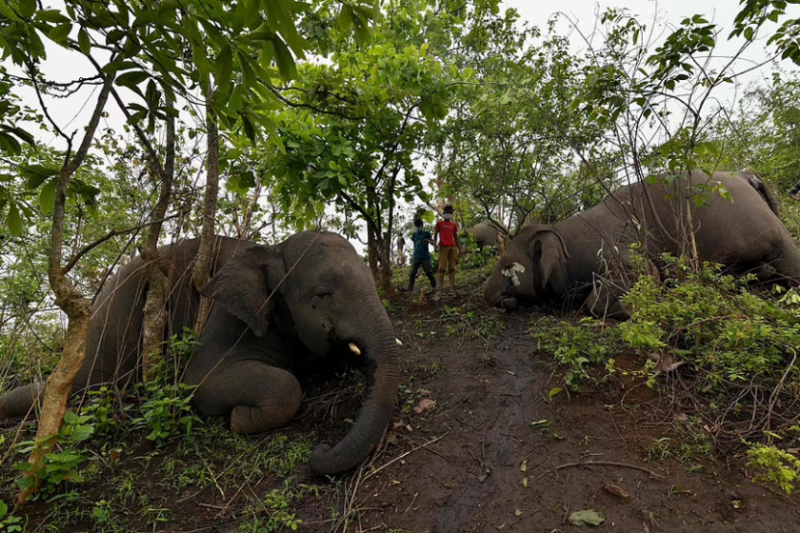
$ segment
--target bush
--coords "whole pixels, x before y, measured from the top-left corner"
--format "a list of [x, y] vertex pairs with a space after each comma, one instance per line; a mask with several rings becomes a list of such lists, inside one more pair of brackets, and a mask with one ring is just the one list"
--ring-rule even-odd
[[602, 321], [591, 318], [584, 318], [576, 326], [568, 322], [553, 319], [539, 322], [532, 331], [533, 337], [537, 344], [537, 350], [552, 353], [557, 363], [568, 367], [565, 382], [570, 388], [575, 389], [579, 382], [589, 377], [588, 370], [592, 365], [613, 365], [614, 360], [608, 357], [620, 350], [621, 346], [616, 329], [605, 325]]
[[155, 356], [150, 359], [155, 361], [148, 372], [148, 381], [136, 385], [139, 393], [145, 400], [140, 406], [141, 416], [131, 420], [134, 427], [148, 429], [149, 433], [146, 438], [157, 443], [162, 443], [174, 436], [190, 434], [193, 424], [202, 422], [193, 412], [191, 405], [195, 387], [179, 382], [185, 362], [198, 343], [190, 330], [186, 329], [181, 337], [173, 336], [167, 343], [167, 350], [163, 357]]
[[644, 354], [668, 353], [689, 363], [700, 379], [699, 388], [706, 390], [717, 389], [726, 383], [748, 381], [757, 376], [779, 378], [786, 372], [796, 378], [796, 368], [786, 369], [795, 346], [800, 346], [800, 317], [794, 305], [785, 305], [794, 299], [786, 294], [781, 301], [762, 298], [746, 289], [751, 276], [739, 278], [721, 274], [719, 265], [706, 265], [699, 271], [694, 271], [687, 260], [664, 256], [670, 275], [660, 286], [650, 276], [643, 276], [622, 300], [635, 309], [630, 320], [619, 325], [620, 337], [626, 345]]
[[[745, 440], [758, 441], [766, 435], [781, 438], [791, 433], [795, 415], [792, 411], [800, 394], [800, 376], [797, 365], [797, 351], [800, 346], [800, 293], [774, 286], [771, 296], [749, 286], [752, 276], [737, 278], [722, 273], [719, 266], [707, 264], [696, 270], [687, 259], [665, 256], [666, 274], [663, 284], [643, 274], [622, 301], [633, 311], [630, 320], [614, 325], [607, 325], [593, 319], [585, 319], [577, 324], [561, 321], [534, 327], [533, 335], [541, 349], [552, 353], [559, 364], [567, 367], [566, 384], [572, 388], [588, 377], [591, 366], [606, 365], [606, 372], [612, 372], [615, 354], [635, 352], [646, 361], [641, 372], [650, 386], [656, 386], [655, 359], [669, 360], [671, 369], [683, 366], [676, 374], [667, 373], [665, 378], [674, 407], [700, 420], [714, 430], [704, 430], [714, 445], [739, 449]], [[766, 478], [779, 482], [786, 491], [794, 479], [790, 473], [799, 463], [790, 462], [791, 454], [755, 447], [751, 454], [767, 472]]]
[[761, 471], [754, 479], [777, 483], [788, 495], [796, 488], [795, 483], [800, 477], [800, 460], [789, 453], [772, 446], [757, 444], [749, 449], [747, 453], [751, 458], [748, 467], [755, 468]]

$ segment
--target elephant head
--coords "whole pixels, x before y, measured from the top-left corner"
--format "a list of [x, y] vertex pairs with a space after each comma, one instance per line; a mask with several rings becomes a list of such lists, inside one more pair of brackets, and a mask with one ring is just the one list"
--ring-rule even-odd
[[350, 432], [332, 448], [322, 445], [316, 447], [309, 466], [318, 474], [331, 474], [348, 470], [358, 465], [379, 441], [393, 414], [400, 379], [398, 345], [392, 324], [379, 298], [371, 272], [350, 244], [342, 237], [332, 233], [302, 232], [274, 247], [252, 245], [241, 251], [222, 268], [201, 292], [211, 296], [229, 312], [249, 325], [255, 335], [264, 336], [273, 316], [284, 330], [293, 330], [296, 337], [313, 355], [322, 357], [350, 348], [366, 366], [368, 385], [367, 398]]
[[484, 287], [484, 297], [489, 304], [511, 310], [515, 309], [522, 300], [542, 299], [549, 295], [563, 293], [568, 286], [567, 261], [569, 254], [563, 238], [552, 226], [540, 225], [531, 225], [525, 227], [500, 258], [495, 268]]

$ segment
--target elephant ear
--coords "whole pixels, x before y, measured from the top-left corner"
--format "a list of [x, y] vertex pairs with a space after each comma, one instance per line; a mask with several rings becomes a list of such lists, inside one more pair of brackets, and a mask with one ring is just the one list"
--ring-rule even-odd
[[262, 337], [266, 334], [269, 321], [269, 316], [274, 306], [274, 298], [270, 298], [274, 289], [285, 274], [283, 263], [272, 247], [253, 245], [238, 252], [224, 265], [200, 291], [202, 295], [212, 299], [220, 304], [229, 312], [247, 324], [258, 337]]
[[532, 259], [534, 271], [534, 291], [537, 296], [543, 295], [547, 287], [552, 284], [555, 292], [559, 294], [566, 290], [565, 285], [567, 260], [569, 256], [566, 246], [560, 234], [551, 229], [544, 229], [536, 232], [530, 244], [529, 252]]

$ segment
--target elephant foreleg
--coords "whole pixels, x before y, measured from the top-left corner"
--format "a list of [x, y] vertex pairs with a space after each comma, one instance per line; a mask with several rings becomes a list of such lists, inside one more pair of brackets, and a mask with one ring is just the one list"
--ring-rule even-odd
[[211, 415], [224, 415], [230, 412], [231, 420], [231, 430], [237, 433], [256, 434], [285, 425], [298, 411], [302, 398], [302, 392], [298, 381], [292, 374], [285, 370], [254, 361], [242, 361], [220, 369], [209, 376], [198, 388], [195, 395], [195, 402], [202, 411]]

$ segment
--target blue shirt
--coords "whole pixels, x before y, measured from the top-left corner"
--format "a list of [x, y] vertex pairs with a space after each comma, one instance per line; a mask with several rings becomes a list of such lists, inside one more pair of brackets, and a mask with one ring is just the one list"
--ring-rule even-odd
[[420, 259], [424, 260], [430, 258], [427, 240], [433, 240], [430, 232], [422, 230], [423, 231], [417, 231], [410, 237], [414, 244], [414, 248], [413, 259]]

